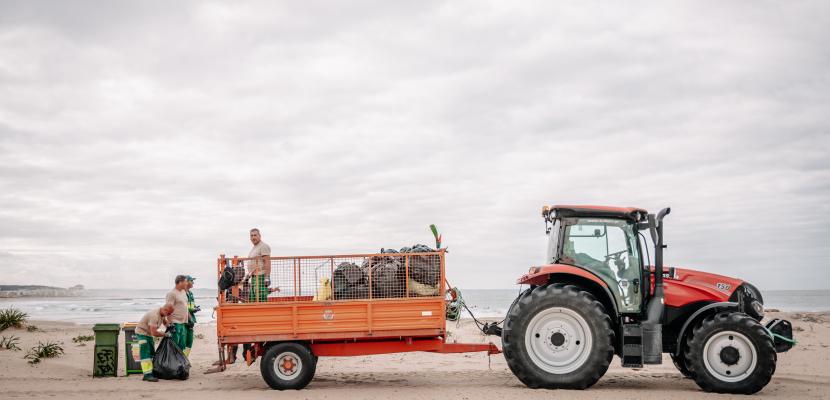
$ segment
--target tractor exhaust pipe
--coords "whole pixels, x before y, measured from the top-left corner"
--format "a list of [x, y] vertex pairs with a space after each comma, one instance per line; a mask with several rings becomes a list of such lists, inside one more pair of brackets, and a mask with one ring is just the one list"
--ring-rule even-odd
[[656, 217], [652, 214], [648, 215], [649, 224], [652, 238], [654, 242], [655, 254], [654, 293], [647, 307], [647, 319], [642, 323], [643, 345], [643, 364], [660, 364], [662, 361], [662, 317], [664, 309], [663, 264], [663, 251], [666, 247], [663, 238], [663, 218], [670, 213], [670, 208], [664, 208], [658, 213]]

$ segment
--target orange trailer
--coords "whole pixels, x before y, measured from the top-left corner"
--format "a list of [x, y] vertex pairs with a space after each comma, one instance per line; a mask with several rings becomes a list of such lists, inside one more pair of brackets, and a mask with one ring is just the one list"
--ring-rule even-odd
[[[263, 377], [270, 387], [278, 390], [303, 388], [312, 380], [319, 356], [351, 356], [419, 351], [450, 353], [487, 351], [490, 355], [501, 352], [494, 344], [468, 344], [447, 342], [445, 313], [446, 307], [445, 250], [435, 252], [273, 257], [268, 261], [220, 255], [217, 264], [217, 274], [231, 286], [219, 292], [216, 316], [221, 369], [226, 363], [226, 358], [235, 356], [239, 344], [244, 345], [244, 357], [249, 366], [259, 357]], [[263, 275], [250, 276], [251, 271], [265, 271]]]

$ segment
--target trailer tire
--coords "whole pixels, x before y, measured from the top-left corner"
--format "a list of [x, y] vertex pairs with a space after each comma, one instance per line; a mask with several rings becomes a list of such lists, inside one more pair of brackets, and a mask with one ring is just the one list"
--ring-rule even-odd
[[291, 342], [281, 342], [268, 347], [261, 361], [261, 373], [263, 378], [272, 389], [279, 390], [298, 390], [307, 386], [315, 374], [317, 358], [305, 344]]
[[688, 340], [688, 345], [685, 350], [687, 365], [699, 387], [707, 392], [742, 394], [753, 394], [764, 388], [770, 381], [776, 369], [777, 355], [771, 338], [759, 322], [747, 314], [736, 312], [720, 312], [707, 317], [697, 324]]
[[611, 319], [602, 304], [590, 293], [576, 286], [559, 284], [538, 287], [518, 301], [510, 310], [506, 318], [502, 340], [504, 355], [510, 369], [518, 379], [530, 388], [563, 389], [584, 389], [596, 383], [606, 373], [614, 354], [614, 332], [611, 327]]

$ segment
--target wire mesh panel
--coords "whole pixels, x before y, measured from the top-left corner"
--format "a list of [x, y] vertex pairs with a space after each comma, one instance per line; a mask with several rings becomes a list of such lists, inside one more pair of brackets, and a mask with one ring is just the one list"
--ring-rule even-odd
[[341, 256], [299, 257], [271, 257], [265, 266], [262, 260], [239, 258], [224, 260], [225, 269], [220, 258], [220, 290], [223, 276], [229, 268], [233, 277], [226, 279], [229, 287], [223, 290], [225, 296], [220, 296], [225, 302], [240, 303], [257, 303], [383, 299], [398, 299], [414, 297], [433, 297], [442, 295], [441, 286], [443, 279], [443, 252], [412, 252]]

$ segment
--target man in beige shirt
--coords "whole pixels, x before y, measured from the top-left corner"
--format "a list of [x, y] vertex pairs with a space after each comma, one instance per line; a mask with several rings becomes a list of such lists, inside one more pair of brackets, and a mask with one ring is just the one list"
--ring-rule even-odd
[[153, 376], [153, 358], [155, 354], [155, 350], [153, 337], [159, 337], [167, 335], [160, 331], [161, 326], [167, 324], [167, 318], [173, 311], [173, 304], [165, 304], [164, 307], [152, 309], [145, 314], [135, 328], [136, 339], [139, 345], [138, 347], [132, 347], [134, 361], [135, 360], [140, 362], [145, 381], [158, 382], [157, 378]]
[[266, 302], [269, 293], [271, 266], [270, 259], [271, 251], [270, 246], [261, 240], [260, 231], [256, 228], [250, 229], [250, 237], [253, 247], [249, 253], [249, 270], [246, 279], [251, 278], [251, 291], [249, 297], [249, 302]]
[[177, 275], [174, 281], [176, 286], [166, 296], [166, 303], [173, 305], [173, 310], [169, 317], [172, 327], [172, 336], [173, 342], [177, 344], [179, 348], [183, 350], [186, 346], [186, 324], [189, 318], [187, 294], [187, 277], [183, 275]]

